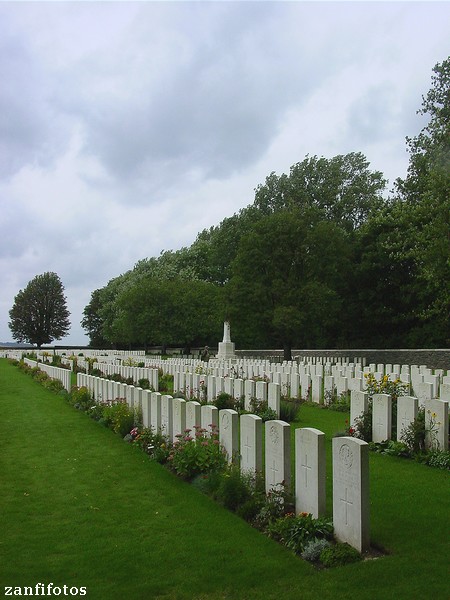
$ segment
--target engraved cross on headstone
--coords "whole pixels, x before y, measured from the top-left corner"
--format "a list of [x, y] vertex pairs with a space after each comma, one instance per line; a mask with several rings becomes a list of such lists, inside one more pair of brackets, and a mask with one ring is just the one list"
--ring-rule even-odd
[[349, 506], [353, 505], [353, 501], [352, 503], [348, 498], [348, 488], [345, 488], [345, 498], [340, 498], [341, 501], [344, 502], [345, 506], [345, 524], [348, 525], [348, 510]]
[[276, 467], [276, 462], [277, 461], [273, 460], [273, 465], [270, 470], [271, 470], [272, 474], [272, 483], [275, 484], [276, 482], [276, 474], [278, 471], [278, 469]]
[[246, 450], [246, 460], [248, 463], [249, 459], [249, 451], [251, 447], [251, 446], [249, 443], [249, 436], [247, 433], [246, 439], [246, 443], [245, 441], [244, 447]]
[[307, 465], [308, 461], [308, 456], [309, 455], [305, 454], [305, 458], [304, 463], [306, 464], [301, 464], [304, 474], [304, 482], [306, 489], [308, 486], [308, 471], [312, 471], [312, 467]]

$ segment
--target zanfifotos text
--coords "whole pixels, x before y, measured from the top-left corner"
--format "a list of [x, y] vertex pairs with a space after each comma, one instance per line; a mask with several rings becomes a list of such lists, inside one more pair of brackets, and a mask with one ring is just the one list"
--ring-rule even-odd
[[85, 596], [87, 593], [87, 588], [83, 587], [69, 586], [65, 585], [61, 586], [56, 586], [52, 583], [46, 584], [38, 583], [33, 586], [5, 586], [5, 596], [58, 596], [62, 595], [67, 596]]

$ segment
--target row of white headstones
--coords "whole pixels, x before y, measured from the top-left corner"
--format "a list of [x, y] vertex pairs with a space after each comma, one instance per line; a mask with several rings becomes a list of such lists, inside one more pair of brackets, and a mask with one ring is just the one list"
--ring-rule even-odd
[[[169, 395], [117, 383], [117, 393], [124, 394], [130, 408], [141, 408], [143, 425], [161, 432], [175, 443], [180, 435], [193, 437], [200, 428], [208, 432], [217, 431], [220, 443], [227, 455], [229, 462], [237, 462], [243, 472], [264, 472], [267, 493], [284, 485], [289, 489], [291, 485], [291, 429], [290, 424], [277, 419], [265, 422], [265, 433], [263, 437], [263, 421], [259, 416], [251, 414], [240, 415], [233, 409], [218, 410], [215, 406], [173, 397]], [[370, 547], [368, 444], [353, 437], [333, 438], [332, 446], [333, 466], [333, 523], [336, 537], [341, 541], [346, 541], [362, 553]], [[295, 504], [297, 513], [305, 512], [317, 517], [325, 515], [326, 505], [326, 462], [325, 433], [313, 428], [297, 428], [294, 435], [295, 485]], [[102, 394], [104, 379], [79, 373], [77, 377], [77, 386], [88, 388], [97, 402], [108, 400]]]
[[[181, 392], [188, 398], [193, 396], [212, 403], [220, 392], [225, 392], [237, 399], [244, 398], [245, 410], [251, 410], [251, 400], [268, 401], [268, 405], [279, 417], [283, 384], [272, 381], [233, 378], [232, 373], [242, 373], [245, 366], [247, 373], [258, 372], [258, 368], [268, 368], [271, 380], [283, 378], [291, 396], [296, 399], [301, 396], [302, 390], [306, 389], [305, 395], [320, 403], [324, 400], [323, 391], [336, 383], [335, 393], [351, 390], [350, 424], [354, 427], [358, 418], [368, 409], [369, 393], [361, 391], [365, 374], [372, 373], [378, 381], [386, 373], [394, 379], [400, 378], [390, 365], [373, 365], [361, 371], [353, 365], [329, 365], [327, 370], [335, 374], [324, 377], [315, 373], [324, 372], [327, 365], [267, 365], [265, 361], [255, 363], [251, 361], [243, 362], [239, 370], [235, 366], [221, 367], [222, 372], [218, 375], [192, 373], [198, 362], [173, 359], [169, 365], [164, 363], [166, 372], [174, 375], [174, 392]], [[417, 396], [406, 395], [398, 398], [397, 411], [397, 439], [402, 439], [402, 433], [417, 417], [419, 408], [425, 408], [426, 432], [426, 445], [430, 448], [448, 450], [448, 408], [450, 396], [450, 378], [441, 371], [433, 373], [426, 366], [401, 366], [402, 381], [418, 392]], [[372, 423], [373, 441], [379, 442], [392, 439], [392, 397], [387, 394], [376, 394], [373, 398], [373, 410]], [[156, 368], [140, 368], [107, 363], [95, 363], [108, 376], [117, 373], [135, 380], [147, 377], [153, 390], [157, 390], [158, 374]], [[322, 394], [315, 393], [315, 389], [322, 390]], [[438, 393], [442, 398], [435, 398]], [[215, 373], [219, 368], [213, 367]]]

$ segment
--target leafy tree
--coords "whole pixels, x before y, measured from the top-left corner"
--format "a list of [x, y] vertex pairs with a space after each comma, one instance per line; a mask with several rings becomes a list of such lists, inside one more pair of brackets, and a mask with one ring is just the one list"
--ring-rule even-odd
[[291, 167], [289, 175], [284, 174], [277, 176], [274, 172], [268, 176], [264, 185], [257, 186], [254, 206], [265, 215], [281, 209], [291, 209], [297, 207], [309, 207], [318, 209], [324, 218], [341, 224], [349, 230], [357, 229], [368, 217], [373, 212], [384, 204], [382, 194], [387, 183], [381, 172], [369, 170], [369, 163], [362, 153], [350, 153], [329, 159], [308, 156], [301, 162], [295, 164]]
[[232, 278], [225, 291], [229, 302], [228, 311], [234, 326], [236, 342], [247, 347], [283, 347], [286, 359], [290, 359], [292, 347], [319, 346], [331, 341], [330, 336], [341, 306], [340, 286], [349, 267], [348, 259], [349, 253], [348, 235], [344, 229], [335, 223], [323, 220], [316, 209], [301, 210], [279, 210], [258, 222], [250, 233], [241, 239], [237, 255], [232, 264]]
[[116, 319], [113, 326], [119, 337], [131, 343], [142, 345], [159, 345], [165, 348], [169, 345], [182, 345], [187, 353], [192, 345], [204, 345], [211, 342], [211, 335], [219, 334], [218, 327], [222, 319], [220, 295], [220, 289], [211, 283], [193, 280], [158, 279], [151, 277], [143, 277], [132, 285], [124, 289], [119, 295], [116, 301]]
[[38, 275], [28, 283], [24, 290], [20, 290], [14, 299], [14, 303], [9, 313], [11, 320], [9, 324], [14, 340], [36, 344], [39, 348], [44, 344], [50, 343], [55, 339], [60, 339], [66, 335], [70, 328], [69, 315], [64, 294], [64, 288], [60, 279], [56, 273], [48, 272]]
[[107, 341], [103, 336], [103, 330], [104, 320], [101, 315], [102, 301], [102, 289], [96, 289], [91, 294], [91, 299], [89, 303], [85, 308], [83, 312], [83, 318], [81, 321], [81, 326], [85, 329], [89, 336], [90, 340], [90, 346], [97, 348], [105, 348], [109, 345]]
[[422, 108], [418, 110], [419, 114], [430, 117], [428, 122], [416, 138], [407, 138], [410, 159], [407, 176], [404, 180], [398, 179], [396, 183], [396, 190], [408, 213], [406, 228], [406, 233], [414, 242], [414, 259], [417, 266], [417, 278], [423, 292], [420, 314], [424, 329], [428, 334], [427, 343], [447, 345], [450, 341], [450, 331], [448, 317], [450, 313], [450, 57], [433, 68], [432, 87], [422, 101]]

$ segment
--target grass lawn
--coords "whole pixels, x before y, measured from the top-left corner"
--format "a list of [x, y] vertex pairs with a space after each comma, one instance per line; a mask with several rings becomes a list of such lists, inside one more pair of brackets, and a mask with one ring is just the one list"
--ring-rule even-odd
[[[87, 598], [96, 599], [287, 599], [401, 599], [430, 598], [438, 600], [450, 597], [447, 580], [448, 554], [449, 477], [447, 473], [406, 460], [370, 454], [371, 540], [389, 552], [385, 557], [339, 568], [319, 571], [273, 542], [126, 443], [110, 431], [69, 406], [62, 397], [53, 394], [1, 358], [0, 363], [0, 598], [6, 586], [35, 586], [38, 582], [87, 588]], [[344, 429], [346, 415], [302, 405], [298, 426], [313, 426], [327, 433], [329, 455], [332, 434]], [[331, 515], [331, 463], [328, 459], [328, 507]]]

